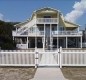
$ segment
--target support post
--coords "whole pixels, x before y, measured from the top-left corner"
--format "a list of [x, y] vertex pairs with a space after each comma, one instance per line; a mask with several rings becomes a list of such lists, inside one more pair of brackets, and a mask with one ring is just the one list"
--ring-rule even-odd
[[37, 49], [37, 37], [35, 37], [35, 52]]
[[66, 36], [66, 49], [67, 47], [68, 43], [67, 45], [68, 41]]
[[38, 53], [39, 52], [35, 51], [35, 68], [39, 67], [38, 66], [38, 59], [39, 55], [38, 57]]
[[57, 26], [57, 50], [59, 45], [58, 42], [59, 41], [58, 37], [59, 33], [58, 35], [58, 23]]
[[57, 51], [58, 49], [58, 35], [57, 37]]
[[51, 28], [52, 30], [51, 25], [50, 23], [50, 25], [50, 48], [52, 51], [52, 33]]
[[44, 25], [44, 33], [43, 44], [43, 51], [45, 51], [45, 23]]
[[28, 48], [28, 36], [27, 38], [27, 50]]
[[43, 42], [43, 52], [44, 50], [44, 37], [42, 38]]
[[59, 33], [58, 35], [59, 27], [59, 12], [58, 10], [57, 17], [57, 22], [58, 20], [57, 25], [57, 50], [59, 46], [58, 42], [59, 44], [58, 40], [59, 42], [59, 36], [58, 38]]
[[60, 68], [62, 68], [62, 47], [60, 47], [59, 53], [59, 57], [60, 59], [59, 58]]
[[81, 49], [82, 47], [82, 35], [81, 37]]
[[22, 38], [20, 38], [20, 42], [22, 45]]
[[[35, 52], [37, 49], [37, 30], [36, 32], [37, 25], [35, 28]], [[36, 15], [35, 19], [37, 19], [37, 14], [35, 12], [35, 17]], [[35, 26], [37, 24], [35, 21]]]

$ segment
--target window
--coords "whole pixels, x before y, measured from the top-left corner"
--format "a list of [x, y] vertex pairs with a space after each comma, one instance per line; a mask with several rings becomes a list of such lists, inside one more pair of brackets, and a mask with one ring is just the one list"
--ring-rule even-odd
[[42, 31], [44, 30], [44, 27], [40, 26], [42, 27], [39, 27], [39, 30]]
[[57, 31], [57, 26], [53, 26], [52, 29], [52, 31]]
[[59, 27], [59, 31], [63, 31], [64, 29], [64, 27], [60, 26]]

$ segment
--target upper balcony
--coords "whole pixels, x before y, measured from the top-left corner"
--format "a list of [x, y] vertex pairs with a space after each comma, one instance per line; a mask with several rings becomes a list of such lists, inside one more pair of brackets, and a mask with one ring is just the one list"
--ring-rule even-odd
[[37, 24], [58, 24], [58, 18], [37, 18], [36, 21]]

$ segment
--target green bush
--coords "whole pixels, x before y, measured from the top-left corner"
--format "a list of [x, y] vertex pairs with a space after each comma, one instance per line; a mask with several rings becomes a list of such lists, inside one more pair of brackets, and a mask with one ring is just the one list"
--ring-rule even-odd
[[1, 49], [6, 50], [10, 50], [11, 48], [11, 50], [15, 49], [14, 45], [9, 43], [5, 43], [5, 44], [1, 46]]
[[5, 49], [3, 50], [7, 49], [5, 50], [9, 49], [7, 50], [12, 49], [16, 49], [16, 44], [13, 40], [12, 33], [12, 31], [14, 28], [13, 24], [15, 23], [12, 24], [12, 22], [8, 22], [0, 21], [0, 45], [1, 49]]

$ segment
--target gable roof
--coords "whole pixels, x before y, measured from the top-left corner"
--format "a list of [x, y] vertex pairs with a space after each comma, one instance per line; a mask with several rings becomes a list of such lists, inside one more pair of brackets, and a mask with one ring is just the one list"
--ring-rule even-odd
[[65, 26], [68, 27], [79, 27], [79, 25], [71, 22], [65, 20]]
[[27, 23], [33, 19], [33, 16], [36, 16], [34, 15], [40, 13], [45, 12], [51, 12], [58, 13], [59, 11], [59, 24], [65, 27], [75, 27], [75, 28], [79, 27], [79, 25], [68, 21], [64, 20], [64, 18], [61, 12], [58, 10], [48, 7], [44, 7], [44, 8], [39, 9], [33, 12], [33, 13], [30, 19], [29, 19], [24, 22], [22, 22], [18, 24], [14, 25], [15, 26], [21, 27], [23, 25]]

